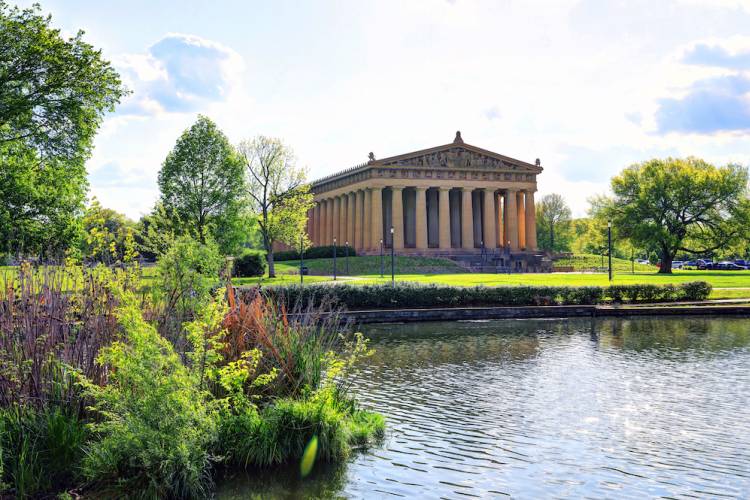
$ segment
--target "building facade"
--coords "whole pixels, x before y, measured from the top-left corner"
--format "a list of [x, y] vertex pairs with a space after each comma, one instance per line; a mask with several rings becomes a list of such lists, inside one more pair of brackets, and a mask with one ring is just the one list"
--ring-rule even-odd
[[537, 249], [534, 195], [537, 185], [536, 178], [543, 170], [538, 159], [533, 165], [464, 143], [458, 131], [453, 143], [377, 160], [371, 152], [369, 162], [312, 182], [315, 205], [308, 213], [308, 234], [314, 246], [349, 244], [361, 254], [378, 254], [384, 248], [393, 247], [400, 254], [445, 256], [493, 252], [509, 254], [533, 253]]

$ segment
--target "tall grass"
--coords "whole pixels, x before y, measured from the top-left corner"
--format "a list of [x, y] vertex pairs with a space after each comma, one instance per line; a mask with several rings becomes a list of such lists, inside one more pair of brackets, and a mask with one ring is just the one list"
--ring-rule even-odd
[[4, 277], [0, 294], [0, 405], [4, 407], [14, 404], [43, 406], [49, 403], [67, 403], [76, 398], [76, 388], [68, 366], [74, 367], [97, 384], [105, 384], [108, 370], [96, 362], [97, 352], [117, 338], [119, 329], [115, 313], [119, 303], [115, 290], [133, 287], [132, 278], [125, 273], [106, 269], [90, 269], [51, 267], [34, 270], [25, 264], [13, 277]]

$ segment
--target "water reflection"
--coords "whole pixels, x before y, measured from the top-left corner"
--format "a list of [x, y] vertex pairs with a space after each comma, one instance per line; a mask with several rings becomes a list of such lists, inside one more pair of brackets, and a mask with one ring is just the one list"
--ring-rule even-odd
[[539, 320], [383, 325], [366, 330], [378, 352], [364, 367], [354, 386], [364, 405], [388, 415], [388, 437], [382, 447], [359, 455], [344, 467], [318, 470], [311, 481], [300, 481], [296, 471], [264, 474], [262, 481], [234, 480], [221, 491], [243, 496], [260, 490], [262, 498], [326, 497], [379, 498], [391, 495], [413, 497], [515, 496], [525, 498], [554, 497], [651, 497], [655, 496], [750, 497], [750, 319], [640, 318], [623, 320]]

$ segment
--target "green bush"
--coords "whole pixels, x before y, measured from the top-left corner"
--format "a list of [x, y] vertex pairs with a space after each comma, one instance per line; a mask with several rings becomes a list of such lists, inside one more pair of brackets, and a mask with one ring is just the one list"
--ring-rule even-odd
[[87, 393], [94, 401], [93, 408], [102, 418], [94, 427], [96, 438], [87, 449], [82, 472], [93, 487], [109, 495], [126, 495], [135, 492], [145, 498], [204, 498], [209, 494], [210, 476], [209, 447], [215, 437], [215, 422], [207, 401], [207, 394], [199, 390], [194, 378], [168, 341], [159, 335], [153, 326], [145, 321], [133, 297], [125, 297], [127, 305], [120, 310], [118, 318], [124, 332], [123, 340], [101, 350], [98, 361], [110, 369], [108, 385], [100, 386], [83, 380]]
[[254, 277], [261, 276], [265, 273], [266, 265], [265, 257], [260, 252], [247, 251], [234, 259], [234, 270], [233, 275], [237, 277]]
[[678, 285], [615, 285], [608, 287], [589, 286], [585, 287], [542, 286], [459, 287], [444, 285], [427, 285], [404, 282], [395, 284], [363, 285], [342, 284], [332, 287], [326, 284], [294, 285], [283, 285], [264, 288], [264, 293], [281, 298], [289, 304], [313, 302], [319, 304], [330, 301], [350, 309], [452, 307], [507, 306], [564, 305], [593, 305], [611, 301], [616, 302], [665, 302], [687, 300], [706, 300], [711, 292], [711, 286], [704, 282], [695, 282]]
[[[326, 246], [312, 247], [305, 250], [304, 255], [304, 259], [333, 258], [334, 247], [333, 245]], [[274, 260], [276, 261], [299, 260], [300, 254], [298, 250], [287, 250], [289, 251], [274, 252]], [[347, 247], [345, 246], [337, 245], [336, 250], [337, 256], [341, 257], [345, 256], [347, 252], [350, 257], [356, 257], [356, 250], [351, 246]]]

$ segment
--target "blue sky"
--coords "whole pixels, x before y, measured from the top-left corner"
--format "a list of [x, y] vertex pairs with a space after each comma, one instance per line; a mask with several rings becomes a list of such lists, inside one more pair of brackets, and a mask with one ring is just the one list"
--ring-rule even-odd
[[291, 145], [312, 179], [365, 161], [370, 150], [382, 157], [450, 142], [459, 128], [466, 142], [528, 161], [541, 158], [545, 171], [539, 178], [539, 196], [555, 191], [565, 196], [577, 215], [585, 214], [588, 196], [606, 192], [609, 178], [627, 165], [656, 156], [695, 155], [717, 163], [750, 163], [750, 0], [557, 0], [553, 1], [493, 0], [258, 2], [240, 1], [120, 2], [44, 0], [41, 8], [53, 14], [53, 23], [68, 34], [84, 28], [87, 39], [114, 62], [133, 94], [104, 121], [89, 167], [92, 196], [135, 219], [149, 210], [158, 196], [156, 181], [161, 164], [180, 133], [202, 113], [214, 119], [234, 143], [259, 134], [278, 136]]

